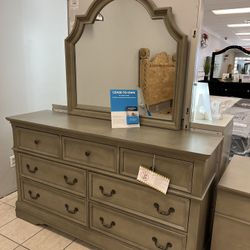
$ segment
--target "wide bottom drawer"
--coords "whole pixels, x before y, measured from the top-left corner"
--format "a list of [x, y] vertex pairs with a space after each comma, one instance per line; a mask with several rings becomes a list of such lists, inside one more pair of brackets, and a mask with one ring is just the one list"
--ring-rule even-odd
[[57, 190], [49, 187], [42, 184], [38, 183], [28, 180], [23, 180], [23, 198], [24, 200], [40, 206], [44, 208], [48, 209], [52, 212], [56, 213], [61, 216], [66, 217], [74, 221], [84, 225], [86, 224], [86, 203], [84, 199], [77, 198]]
[[152, 225], [148, 223], [116, 211], [109, 208], [94, 204], [90, 204], [90, 227], [95, 230], [112, 236], [118, 239], [128, 242], [141, 249], [145, 249], [155, 250], [159, 249], [170, 250], [184, 250], [186, 245], [186, 239], [185, 235], [180, 234], [158, 227]]

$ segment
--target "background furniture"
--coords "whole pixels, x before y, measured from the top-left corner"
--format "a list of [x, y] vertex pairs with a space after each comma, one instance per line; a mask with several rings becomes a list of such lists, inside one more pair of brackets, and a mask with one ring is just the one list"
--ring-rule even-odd
[[250, 233], [250, 187], [249, 183], [250, 175], [250, 157], [234, 156], [232, 160], [218, 185], [218, 190], [214, 223], [212, 243], [211, 250], [220, 250], [237, 249], [246, 250], [250, 249], [250, 241], [249, 237]]

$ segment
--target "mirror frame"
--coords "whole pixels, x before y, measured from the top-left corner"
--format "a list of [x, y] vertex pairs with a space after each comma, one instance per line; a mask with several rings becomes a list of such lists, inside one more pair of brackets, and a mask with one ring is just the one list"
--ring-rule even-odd
[[[140, 121], [141, 125], [155, 127], [165, 128], [177, 130], [181, 129], [181, 124], [182, 120], [184, 92], [185, 92], [187, 55], [188, 43], [187, 36], [180, 31], [174, 20], [171, 7], [162, 8], [158, 8], [152, 0], [133, 0], [138, 2], [146, 9], [152, 20], [161, 19], [164, 21], [167, 30], [175, 41], [177, 42], [177, 51], [176, 56], [177, 60], [176, 69], [176, 80], [174, 92], [172, 119], [168, 120], [157, 118], [140, 117]], [[111, 119], [111, 113], [106, 108], [98, 107], [91, 107], [86, 105], [78, 104], [77, 101], [76, 65], [76, 57], [75, 46], [83, 34], [84, 30], [86, 24], [93, 24], [95, 21], [97, 16], [105, 6], [116, 0], [95, 0], [90, 6], [86, 14], [76, 16], [75, 22], [72, 31], [65, 40], [66, 77], [67, 83], [67, 97], [68, 113], [70, 114], [109, 120]]]
[[212, 55], [211, 65], [210, 78], [210, 82], [211, 80], [214, 81], [219, 81], [218, 78], [214, 78], [213, 76], [214, 70], [215, 56], [218, 55], [222, 54], [231, 49], [238, 49], [243, 52], [249, 55], [250, 55], [250, 51], [249, 51], [242, 47], [237, 45], [231, 45], [233, 46], [229, 46], [219, 51], [213, 52]]

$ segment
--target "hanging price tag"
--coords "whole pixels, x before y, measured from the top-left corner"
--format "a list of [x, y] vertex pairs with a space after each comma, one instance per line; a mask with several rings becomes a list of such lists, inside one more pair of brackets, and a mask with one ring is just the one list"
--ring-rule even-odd
[[142, 166], [140, 166], [139, 169], [137, 180], [159, 191], [165, 194], [167, 193], [170, 181], [170, 179], [156, 173]]

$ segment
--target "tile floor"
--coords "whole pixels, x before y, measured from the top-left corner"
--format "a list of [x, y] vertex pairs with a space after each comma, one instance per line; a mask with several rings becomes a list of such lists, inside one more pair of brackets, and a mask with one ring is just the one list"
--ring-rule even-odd
[[81, 242], [71, 237], [60, 232], [54, 230], [48, 227], [37, 226], [16, 217], [15, 212], [15, 203], [17, 199], [17, 193], [15, 192], [8, 196], [0, 199], [0, 250], [25, 250], [29, 249], [30, 250], [91, 250], [88, 248], [83, 246]]

